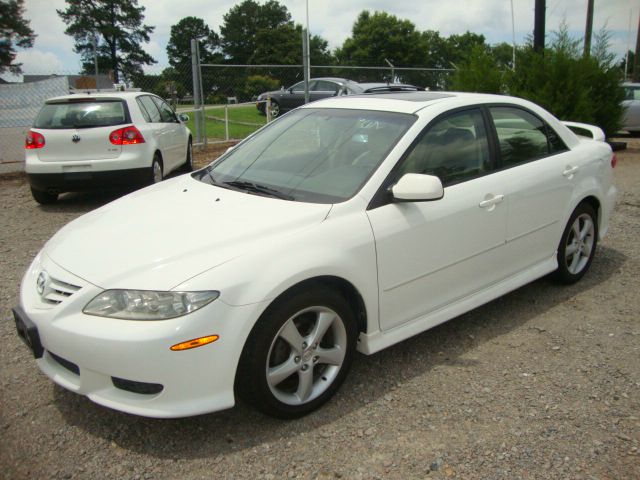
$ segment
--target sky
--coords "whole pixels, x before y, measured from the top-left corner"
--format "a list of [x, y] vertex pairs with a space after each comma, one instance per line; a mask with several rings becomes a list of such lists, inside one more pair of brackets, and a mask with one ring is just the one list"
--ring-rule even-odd
[[[512, 40], [511, 0], [420, 0], [406, 1], [384, 0], [308, 0], [310, 33], [326, 38], [332, 51], [350, 36], [353, 24], [361, 10], [382, 11], [413, 22], [419, 30], [437, 30], [443, 36], [463, 33], [467, 30], [484, 35], [490, 44]], [[73, 39], [64, 34], [65, 26], [55, 11], [65, 8], [65, 0], [25, 0], [25, 17], [30, 20], [32, 28], [37, 35], [33, 48], [19, 51], [17, 61], [22, 62], [24, 72], [34, 74], [61, 73], [75, 73], [80, 70], [80, 57], [73, 52]], [[219, 33], [223, 15], [240, 0], [139, 0], [139, 4], [145, 7], [145, 23], [156, 27], [149, 43], [145, 45], [145, 50], [159, 62], [147, 71], [161, 71], [167, 64], [166, 48], [171, 26], [187, 15], [200, 17], [213, 29]], [[606, 26], [612, 35], [612, 50], [622, 58], [627, 48], [634, 50], [640, 10], [640, 2], [636, 0], [595, 0], [594, 19], [594, 33]], [[575, 38], [582, 38], [585, 26], [587, 0], [547, 0], [546, 27], [548, 43], [550, 32], [556, 30], [564, 18]], [[533, 30], [535, 0], [513, 0], [516, 44], [521, 44]], [[279, 0], [287, 7], [296, 23], [306, 24], [306, 0]]]

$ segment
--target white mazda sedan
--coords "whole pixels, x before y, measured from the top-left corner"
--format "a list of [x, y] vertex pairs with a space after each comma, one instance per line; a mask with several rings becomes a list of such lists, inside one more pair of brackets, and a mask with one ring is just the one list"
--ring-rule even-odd
[[[22, 280], [20, 306], [13, 309], [19, 335], [29, 344], [42, 371], [58, 384], [113, 409], [151, 417], [181, 417], [230, 408], [239, 396], [271, 416], [301, 417], [326, 402], [342, 384], [356, 351], [371, 354], [433, 327], [551, 272], [562, 283], [576, 282], [589, 270], [599, 240], [606, 233], [616, 193], [611, 174], [616, 161], [607, 143], [578, 136], [542, 108], [518, 98], [474, 94], [415, 92], [345, 97], [320, 101], [293, 111], [265, 127], [203, 169], [130, 194], [69, 223], [48, 241]], [[580, 125], [595, 138], [604, 138], [598, 127]]]

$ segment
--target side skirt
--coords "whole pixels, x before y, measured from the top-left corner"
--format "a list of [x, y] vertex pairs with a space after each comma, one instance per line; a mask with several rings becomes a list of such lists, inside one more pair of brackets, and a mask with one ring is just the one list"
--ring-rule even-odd
[[372, 354], [436, 326], [504, 295], [557, 269], [557, 260], [555, 253], [552, 257], [531, 267], [526, 270], [490, 286], [487, 288], [423, 316], [384, 332], [378, 331], [368, 334], [362, 333], [359, 338], [357, 351], [366, 354]]

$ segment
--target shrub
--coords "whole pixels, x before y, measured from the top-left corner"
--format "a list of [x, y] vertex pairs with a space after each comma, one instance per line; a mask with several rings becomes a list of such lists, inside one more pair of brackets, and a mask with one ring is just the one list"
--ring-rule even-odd
[[[530, 100], [542, 106], [561, 119], [598, 125], [609, 138], [619, 130], [623, 109], [621, 102], [624, 98], [620, 72], [612, 62], [608, 46], [608, 35], [602, 33], [597, 37], [593, 57], [583, 57], [579, 47], [581, 41], [570, 39], [566, 24], [562, 24], [559, 31], [553, 34], [554, 38], [549, 48], [542, 54], [534, 50], [530, 44], [517, 51], [515, 71], [504, 68], [500, 69], [497, 62], [490, 52], [472, 52], [460, 66], [460, 71], [455, 74], [454, 87], [466, 91], [505, 93]], [[501, 88], [496, 90], [498, 75], [494, 71], [501, 71]]]

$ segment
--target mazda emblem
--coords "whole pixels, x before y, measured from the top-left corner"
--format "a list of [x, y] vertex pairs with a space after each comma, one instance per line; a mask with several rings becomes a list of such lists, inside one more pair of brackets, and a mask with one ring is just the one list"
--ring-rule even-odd
[[37, 279], [36, 285], [37, 291], [40, 296], [43, 296], [45, 292], [46, 287], [48, 280], [48, 276], [46, 272], [42, 271], [39, 275]]
[[74, 134], [72, 137], [72, 141], [75, 143], [78, 143], [81, 139], [79, 135], [78, 134]]

